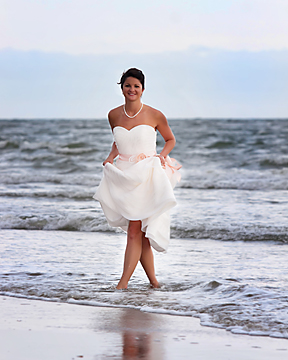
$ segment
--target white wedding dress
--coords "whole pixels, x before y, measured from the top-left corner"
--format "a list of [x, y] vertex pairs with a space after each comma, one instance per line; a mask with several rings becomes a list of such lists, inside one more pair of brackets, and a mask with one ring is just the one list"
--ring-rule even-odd
[[170, 238], [170, 219], [169, 210], [176, 205], [173, 189], [176, 184], [180, 179], [180, 175], [177, 170], [180, 166], [174, 166], [169, 156], [164, 170], [161, 164], [159, 157], [155, 157], [156, 151], [156, 139], [157, 133], [153, 127], [148, 125], [139, 125], [129, 130], [119, 126], [114, 127], [113, 132], [114, 139], [119, 153], [119, 157], [114, 165], [107, 163], [104, 168], [103, 177], [97, 190], [93, 198], [99, 201], [110, 226], [115, 227], [120, 227], [126, 231], [130, 220], [141, 220], [142, 224], [142, 230], [152, 246], [158, 251], [163, 251], [167, 249]]

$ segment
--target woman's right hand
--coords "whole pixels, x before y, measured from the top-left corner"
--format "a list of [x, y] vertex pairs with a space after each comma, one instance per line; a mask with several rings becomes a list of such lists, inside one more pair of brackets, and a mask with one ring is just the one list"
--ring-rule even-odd
[[114, 158], [119, 154], [118, 151], [115, 141], [114, 141], [112, 145], [112, 147], [110, 153], [106, 159], [105, 161], [104, 159], [103, 166], [104, 166], [108, 163], [109, 163], [113, 165], [114, 161]]

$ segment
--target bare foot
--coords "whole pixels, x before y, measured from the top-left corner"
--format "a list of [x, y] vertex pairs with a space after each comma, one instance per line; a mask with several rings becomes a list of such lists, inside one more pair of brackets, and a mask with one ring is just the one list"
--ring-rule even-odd
[[125, 289], [127, 289], [128, 285], [129, 284], [125, 284], [121, 283], [121, 279], [116, 287], [116, 289], [120, 290]]
[[160, 288], [160, 285], [157, 280], [156, 281], [152, 283], [151, 281], [150, 286], [153, 288]]

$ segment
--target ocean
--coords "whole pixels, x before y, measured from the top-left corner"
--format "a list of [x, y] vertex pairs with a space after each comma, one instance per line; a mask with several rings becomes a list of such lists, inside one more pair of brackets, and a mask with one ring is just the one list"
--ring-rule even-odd
[[[150, 289], [143, 271], [139, 265], [126, 291], [116, 291], [115, 287], [121, 274], [126, 240], [124, 232], [108, 226], [99, 204], [92, 197], [101, 178], [103, 161], [109, 152], [112, 142], [111, 132], [106, 120], [0, 120], [0, 245], [1, 251], [0, 280], [0, 295], [101, 306], [131, 307], [144, 311], [198, 317], [202, 325], [224, 328], [234, 333], [288, 338], [288, 120], [241, 120], [217, 119], [169, 120], [170, 125], [176, 137], [177, 143], [171, 155], [182, 164], [180, 184], [174, 189], [178, 205], [171, 212], [171, 242], [167, 253], [155, 253], [156, 273], [162, 288]], [[157, 146], [161, 149], [163, 141], [158, 134]]]

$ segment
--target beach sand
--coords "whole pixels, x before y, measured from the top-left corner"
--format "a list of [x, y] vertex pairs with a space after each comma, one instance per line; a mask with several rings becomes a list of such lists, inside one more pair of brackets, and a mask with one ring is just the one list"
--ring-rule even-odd
[[1, 296], [0, 301], [1, 314], [0, 333], [1, 360], [60, 360], [85, 359], [89, 360], [108, 359], [147, 359], [152, 360], [196, 359], [223, 360], [234, 359], [256, 360], [287, 359], [288, 353], [288, 340], [282, 339], [242, 335], [236, 335], [221, 329], [200, 326], [199, 319], [189, 317], [147, 313], [126, 308], [98, 307], [7, 297]]

